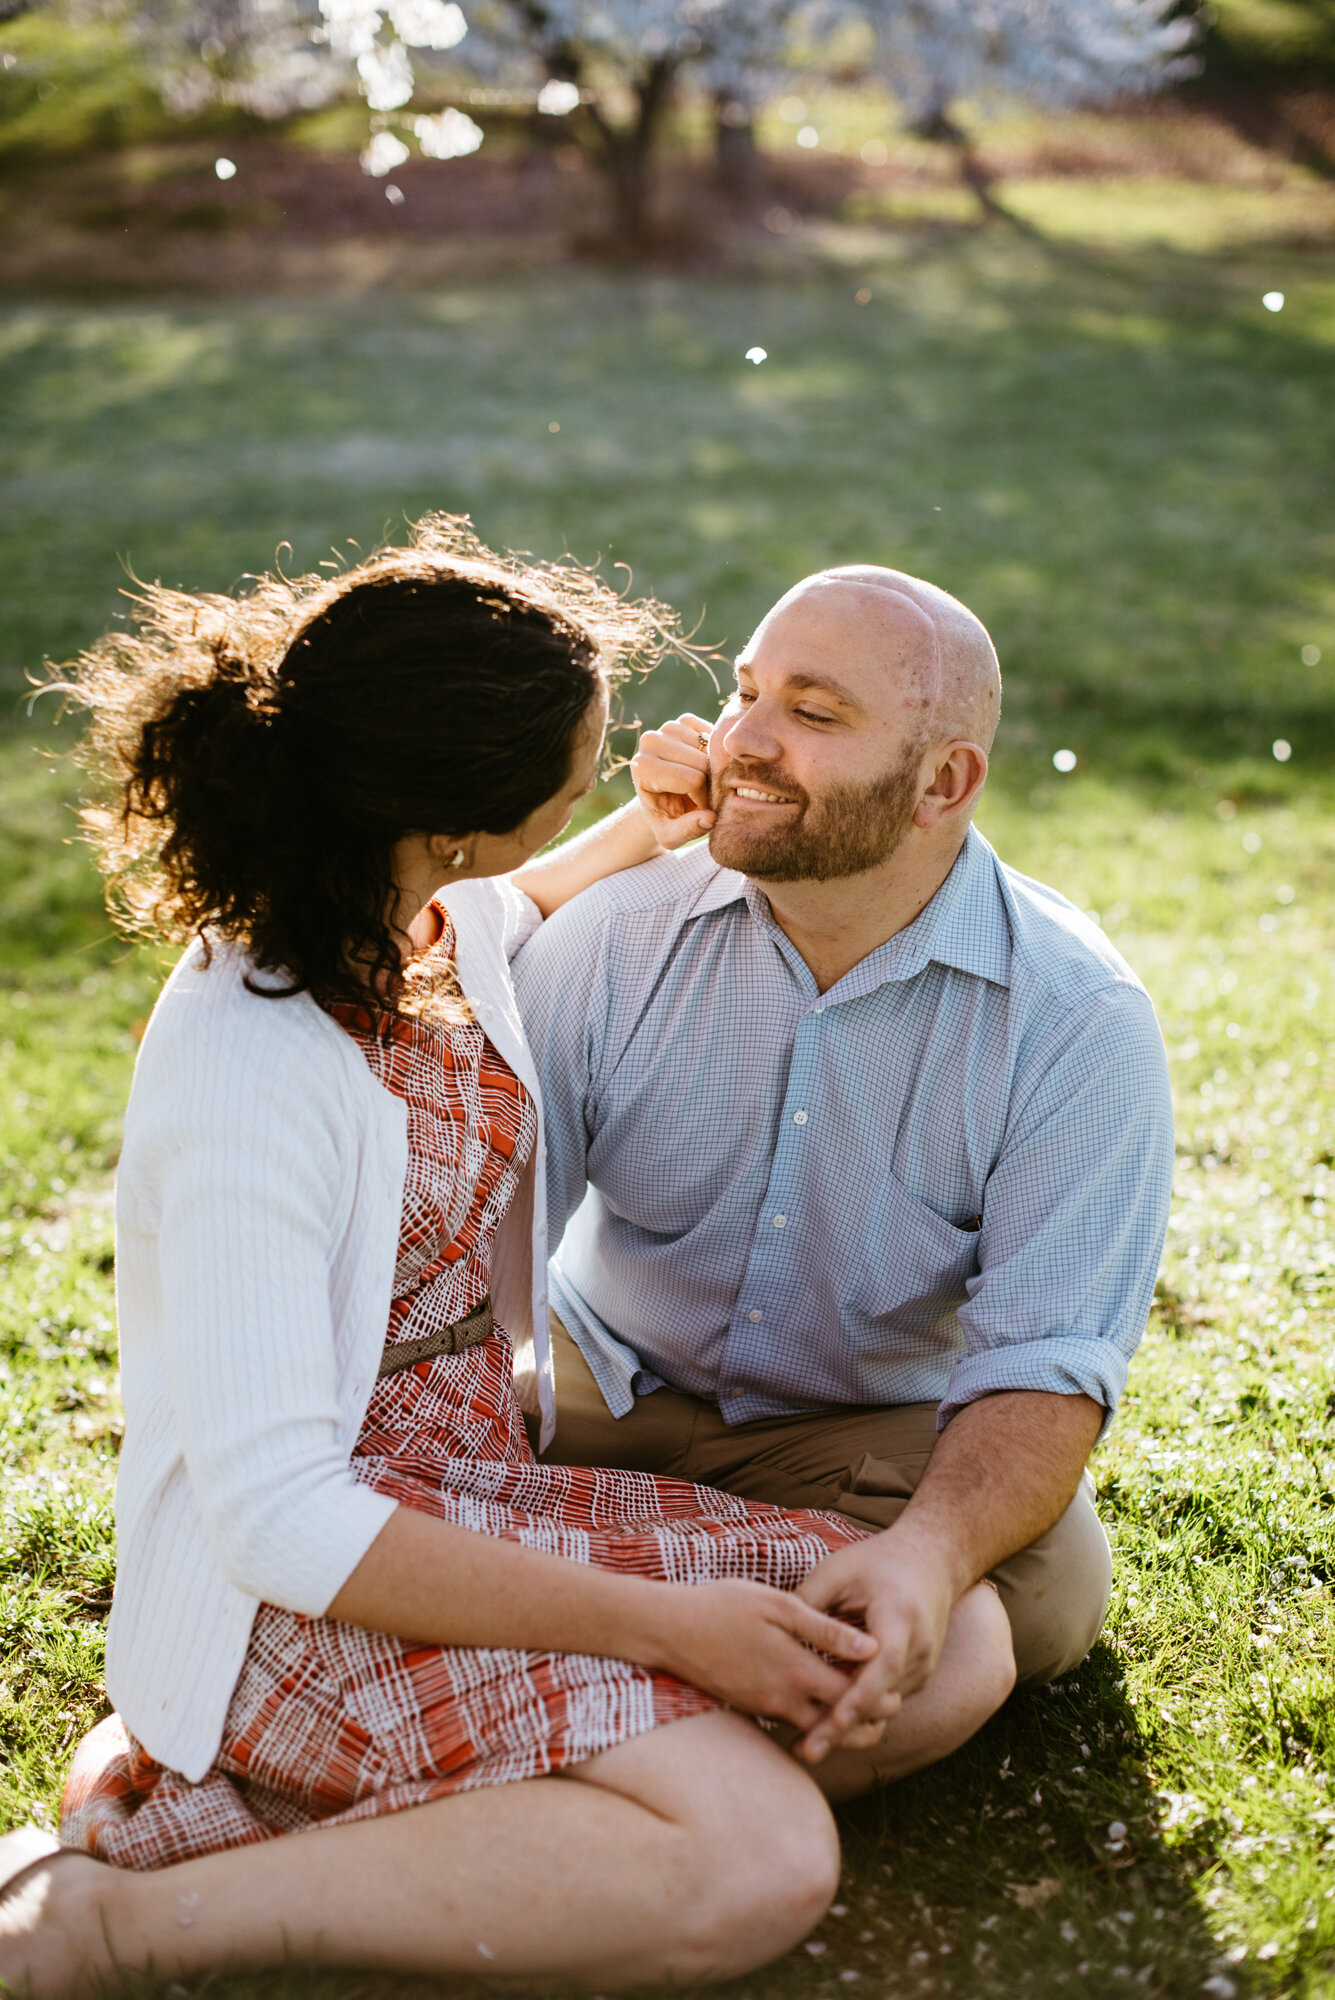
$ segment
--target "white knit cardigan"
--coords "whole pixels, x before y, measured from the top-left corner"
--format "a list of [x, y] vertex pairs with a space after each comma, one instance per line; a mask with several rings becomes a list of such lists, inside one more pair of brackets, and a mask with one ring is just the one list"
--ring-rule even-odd
[[[179, 963], [156, 1006], [137, 1061], [116, 1192], [117, 1294], [126, 1431], [115, 1497], [120, 1559], [108, 1641], [107, 1690], [128, 1728], [157, 1760], [196, 1781], [212, 1764], [260, 1601], [321, 1615], [393, 1512], [395, 1502], [354, 1482], [349, 1465], [386, 1336], [407, 1163], [406, 1107], [374, 1079], [357, 1044], [307, 996], [265, 1000], [245, 988], [246, 958], [219, 948], [206, 968], [196, 947]], [[536, 908], [506, 881], [478, 880], [448, 891], [461, 981], [479, 1021], [539, 1105], [538, 1141], [497, 1239], [492, 1292], [497, 1318], [514, 1339], [519, 1396], [549, 1442], [555, 1410], [546, 1310], [545, 1181], [539, 1088], [509, 980], [508, 961], [538, 921]]]

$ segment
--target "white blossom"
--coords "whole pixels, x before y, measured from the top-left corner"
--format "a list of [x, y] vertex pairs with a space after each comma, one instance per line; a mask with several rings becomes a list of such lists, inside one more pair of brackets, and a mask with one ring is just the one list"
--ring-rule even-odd
[[421, 115], [415, 119], [413, 129], [425, 156], [440, 160], [462, 157], [472, 153], [483, 144], [484, 130], [465, 113], [453, 108], [448, 108], [434, 116]]
[[378, 7], [367, 4], [367, 0], [320, 0], [320, 10], [331, 50], [338, 57], [354, 63], [363, 55], [373, 51], [382, 25], [382, 16]]
[[409, 148], [393, 132], [382, 130], [373, 134], [369, 143], [360, 156], [359, 163], [364, 173], [374, 177], [383, 177], [409, 158]]
[[467, 23], [461, 8], [451, 0], [388, 0], [388, 13], [398, 40], [407, 47], [424, 48], [441, 51], [455, 47], [467, 34]]
[[461, 8], [451, 0], [384, 0], [383, 8], [372, 0], [318, 0], [329, 47], [336, 57], [355, 65], [363, 95], [374, 112], [397, 111], [411, 100], [416, 84], [409, 48], [423, 48], [440, 51], [456, 47], [467, 35], [468, 25]]
[[366, 100], [373, 111], [383, 112], [398, 109], [411, 99], [414, 88], [414, 76], [410, 58], [403, 44], [395, 40], [387, 44], [376, 43], [358, 57], [356, 66]]
[[577, 108], [581, 100], [581, 91], [577, 84], [550, 78], [543, 86], [537, 98], [537, 109], [541, 114], [549, 116], [567, 116]]

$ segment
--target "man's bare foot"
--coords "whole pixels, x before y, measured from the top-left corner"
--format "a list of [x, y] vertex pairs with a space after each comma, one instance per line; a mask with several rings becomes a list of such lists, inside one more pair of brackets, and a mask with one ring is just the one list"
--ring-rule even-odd
[[[118, 1871], [73, 1850], [59, 1850], [37, 1860], [8, 1888], [0, 1892], [0, 1990], [19, 2000], [63, 2000], [80, 1992], [91, 1978], [113, 1970], [106, 1943], [103, 1912], [104, 1890], [113, 1884]], [[17, 1865], [22, 1865], [35, 1844], [31, 1829], [0, 1838], [0, 1882]]]

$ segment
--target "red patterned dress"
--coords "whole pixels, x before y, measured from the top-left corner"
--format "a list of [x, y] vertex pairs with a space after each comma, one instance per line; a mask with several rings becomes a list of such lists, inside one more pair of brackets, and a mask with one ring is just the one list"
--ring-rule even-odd
[[[466, 1790], [557, 1772], [646, 1730], [720, 1705], [711, 1697], [671, 1675], [596, 1656], [412, 1644], [329, 1618], [261, 1605], [213, 1766], [196, 1784], [154, 1761], [113, 1714], [81, 1743], [62, 1797], [61, 1841], [120, 1866], [149, 1869], [299, 1829], [363, 1819]], [[833, 1514], [781, 1510], [678, 1481], [630, 1471], [549, 1467], [534, 1460], [513, 1388], [510, 1342], [498, 1327], [482, 1343], [384, 1375], [373, 1390], [351, 1464], [354, 1477], [403, 1504], [458, 1525], [606, 1568], [682, 1583], [738, 1575], [789, 1588], [827, 1553], [866, 1532]], [[537, 1136], [533, 1103], [479, 1027], [347, 1009], [338, 1012], [380, 1082], [406, 1102], [409, 1154], [388, 1344], [419, 1340], [464, 1318], [489, 1292], [492, 1242]], [[448, 929], [431, 954], [446, 963], [452, 942]]]

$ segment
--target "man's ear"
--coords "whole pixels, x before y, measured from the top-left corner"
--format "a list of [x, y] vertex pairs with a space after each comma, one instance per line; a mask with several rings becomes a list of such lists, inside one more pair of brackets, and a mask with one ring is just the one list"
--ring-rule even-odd
[[963, 740], [935, 747], [929, 754], [931, 765], [929, 781], [914, 812], [914, 823], [921, 828], [930, 829], [969, 810], [975, 802], [987, 776], [988, 762], [986, 752], [978, 745]]

